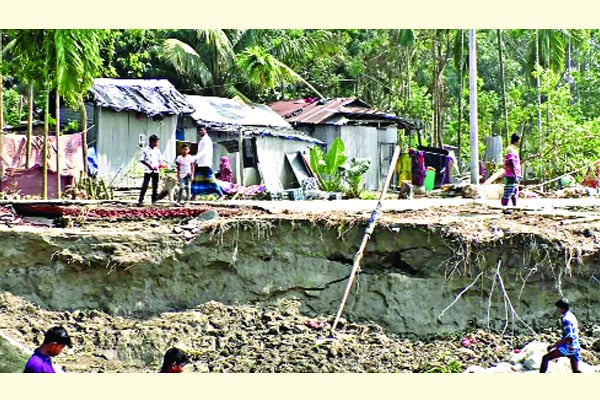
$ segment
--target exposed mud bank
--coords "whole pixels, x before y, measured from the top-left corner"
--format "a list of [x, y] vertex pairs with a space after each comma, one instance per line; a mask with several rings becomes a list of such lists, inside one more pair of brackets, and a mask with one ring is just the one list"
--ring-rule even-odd
[[[88, 225], [67, 229], [18, 226], [0, 229], [0, 290], [10, 292], [51, 310], [100, 310], [111, 314], [149, 318], [163, 312], [189, 309], [212, 300], [230, 304], [274, 303], [285, 298], [298, 298], [303, 315], [335, 315], [368, 215], [271, 215], [253, 210], [244, 216], [200, 222], [190, 231], [188, 221], [123, 222]], [[555, 218], [521, 215], [504, 218], [498, 211], [479, 206], [445, 211], [440, 209], [384, 214], [366, 249], [358, 282], [345, 309], [344, 317], [355, 322], [373, 322], [394, 333], [421, 336], [457, 331], [472, 327], [528, 331], [526, 324], [536, 330], [556, 325], [551, 316], [553, 302], [561, 294], [568, 296], [576, 306], [577, 316], [586, 324], [600, 324], [600, 267], [596, 223], [561, 225]], [[440, 315], [455, 300], [455, 304]]]

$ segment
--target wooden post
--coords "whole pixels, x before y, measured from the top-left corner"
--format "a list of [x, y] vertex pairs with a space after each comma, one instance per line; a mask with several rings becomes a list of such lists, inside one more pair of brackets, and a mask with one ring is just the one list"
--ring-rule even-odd
[[56, 137], [56, 163], [57, 185], [57, 189], [56, 196], [58, 200], [62, 197], [61, 188], [61, 182], [60, 159], [60, 148], [59, 144], [60, 130], [60, 99], [59, 94], [57, 88], [55, 97], [56, 99], [55, 115], [56, 117], [56, 129], [55, 133]]
[[345, 291], [340, 304], [331, 329], [332, 335], [335, 330], [343, 311], [345, 304], [347, 300], [356, 275], [360, 268], [360, 264], [365, 249], [369, 239], [374, 230], [377, 219], [381, 213], [382, 201], [386, 193], [391, 181], [400, 153], [400, 146], [396, 145], [390, 164], [385, 182], [375, 209], [371, 215], [361, 243], [359, 249], [354, 256], [353, 267], [346, 286]]
[[31, 166], [31, 144], [33, 133], [33, 82], [30, 82], [28, 86], [28, 118], [27, 129], [26, 152], [26, 169], [29, 169]]
[[84, 101], [82, 100], [79, 107], [81, 124], [80, 129], [82, 133], [82, 139], [83, 161], [83, 169], [84, 177], [87, 177], [88, 171], [88, 162], [87, 158], [88, 154], [87, 141], [87, 113]]
[[237, 172], [236, 177], [239, 185], [243, 186], [244, 185], [243, 178], [244, 175], [243, 170], [243, 132], [242, 128], [239, 129], [238, 144], [238, 150], [239, 148], [237, 163]]

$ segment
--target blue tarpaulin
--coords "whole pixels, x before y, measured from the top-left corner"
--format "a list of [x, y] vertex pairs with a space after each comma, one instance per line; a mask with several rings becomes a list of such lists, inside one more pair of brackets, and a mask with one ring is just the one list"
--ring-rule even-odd
[[187, 101], [184, 95], [177, 91], [169, 81], [164, 79], [121, 79], [99, 78], [94, 80], [94, 84], [90, 90], [96, 105], [118, 111], [134, 111], [145, 114], [151, 117], [184, 113], [191, 113], [195, 110]]

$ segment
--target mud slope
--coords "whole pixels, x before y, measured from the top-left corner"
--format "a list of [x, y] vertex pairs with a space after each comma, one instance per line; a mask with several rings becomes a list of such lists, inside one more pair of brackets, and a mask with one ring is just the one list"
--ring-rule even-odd
[[[178, 218], [137, 221], [80, 218], [69, 228], [39, 227], [22, 224], [10, 224], [0, 230], [0, 290], [11, 292], [50, 310], [99, 310], [114, 315], [149, 318], [163, 312], [189, 309], [212, 300], [228, 304], [274, 303], [285, 298], [297, 298], [302, 314], [310, 315], [335, 315], [369, 213], [364, 212], [315, 214], [305, 213], [266, 213], [251, 209], [225, 217], [227, 210], [216, 208], [221, 217], [206, 220]], [[469, 327], [508, 328], [524, 332], [553, 325], [552, 304], [560, 294], [566, 295], [576, 304], [579, 318], [589, 324], [600, 324], [598, 243], [599, 221], [576, 222], [581, 215], [569, 210], [558, 216], [522, 211], [505, 218], [498, 210], [479, 205], [385, 212], [367, 247], [358, 281], [343, 316], [354, 322], [373, 322], [394, 333], [419, 336], [459, 331]]]

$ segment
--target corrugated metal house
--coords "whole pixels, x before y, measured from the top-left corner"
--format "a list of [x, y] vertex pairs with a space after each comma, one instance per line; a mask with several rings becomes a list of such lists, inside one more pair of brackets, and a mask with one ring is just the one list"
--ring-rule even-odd
[[269, 106], [294, 127], [313, 137], [323, 141], [329, 146], [335, 138], [340, 138], [345, 144], [347, 158], [366, 158], [371, 159], [371, 165], [365, 177], [365, 188], [369, 190], [377, 190], [383, 184], [395, 146], [398, 140], [398, 129], [412, 130], [417, 128], [415, 122], [387, 113], [372, 109], [368, 104], [357, 98], [337, 98], [333, 99], [302, 99], [287, 101], [276, 101]]
[[[235, 99], [201, 96], [185, 96], [195, 112], [179, 119], [178, 136], [181, 141], [197, 144], [197, 129], [204, 126], [213, 141], [213, 168], [218, 169], [220, 156], [226, 156], [230, 158], [235, 179], [240, 164], [242, 165], [241, 184], [248, 185], [264, 183], [268, 190], [275, 191], [299, 187], [307, 172], [303, 167], [302, 154], [315, 145], [325, 145], [322, 141], [299, 132], [266, 105], [244, 103]], [[240, 137], [242, 144], [242, 151], [240, 155]], [[194, 145], [191, 153], [195, 153]]]
[[[167, 160], [174, 160], [176, 156], [176, 135], [177, 115], [193, 111], [182, 94], [166, 79], [115, 79], [101, 78], [95, 80], [90, 92], [90, 101], [86, 104], [89, 131], [87, 138], [87, 145], [96, 149], [99, 174], [104, 177], [116, 187], [135, 187], [140, 185], [140, 174], [134, 172], [139, 170], [140, 145], [147, 146], [149, 135], [156, 134], [160, 139], [160, 148]], [[61, 116], [61, 126], [72, 120], [80, 121], [79, 112], [63, 108]]]

